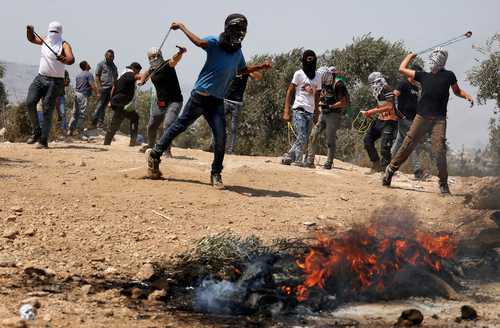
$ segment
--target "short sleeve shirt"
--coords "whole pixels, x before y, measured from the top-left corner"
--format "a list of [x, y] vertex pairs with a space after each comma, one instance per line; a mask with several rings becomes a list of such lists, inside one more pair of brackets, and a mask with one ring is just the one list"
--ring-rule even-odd
[[249, 74], [243, 74], [236, 76], [232, 82], [228, 92], [226, 95], [225, 99], [236, 102], [243, 102], [244, 97], [244, 93], [248, 82]]
[[451, 86], [457, 83], [457, 78], [453, 72], [444, 69], [436, 73], [420, 72], [415, 72], [415, 80], [421, 83], [422, 91], [421, 98], [417, 107], [417, 113], [424, 117], [446, 118], [447, 113], [447, 106], [449, 98], [449, 90]]
[[130, 103], [133, 99], [135, 94], [136, 84], [135, 76], [134, 72], [129, 71], [120, 76], [116, 84], [115, 90], [111, 100], [112, 105], [120, 107], [124, 107]]
[[309, 78], [302, 69], [295, 72], [291, 83], [295, 85], [295, 100], [292, 109], [301, 108], [310, 113], [314, 113], [315, 103], [315, 94], [322, 89], [321, 80], [321, 76], [317, 73], [313, 79]]
[[219, 46], [218, 37], [213, 36], [209, 36], [204, 38], [208, 43], [204, 50], [206, 51], [207, 55], [206, 61], [199, 75], [196, 83], [194, 89], [200, 92], [207, 93], [212, 96], [223, 100], [227, 92], [232, 81], [240, 70], [242, 70], [247, 66], [241, 49], [231, 53], [225, 51]]
[[109, 63], [104, 60], [97, 64], [95, 75], [101, 75], [100, 79], [102, 88], [111, 88], [115, 82], [118, 78], [118, 70], [115, 64], [113, 63]]
[[164, 105], [161, 107], [166, 107], [167, 104], [171, 102], [182, 102], [183, 100], [182, 94], [175, 68], [170, 66], [167, 61], [162, 67], [151, 76], [151, 80], [154, 85], [156, 90], [157, 97], [158, 103]]
[[[377, 98], [377, 101], [379, 105], [381, 105], [386, 102], [391, 102], [393, 105], [394, 103], [395, 97], [394, 92], [394, 88], [388, 85], [385, 85]], [[395, 113], [394, 104], [390, 111], [385, 112], [381, 112], [379, 115], [379, 119], [384, 120], [397, 120], [397, 117]]]
[[91, 91], [92, 89], [91, 85], [94, 83], [94, 79], [90, 71], [81, 71], [75, 78], [75, 91], [83, 94], [88, 97], [91, 95]]

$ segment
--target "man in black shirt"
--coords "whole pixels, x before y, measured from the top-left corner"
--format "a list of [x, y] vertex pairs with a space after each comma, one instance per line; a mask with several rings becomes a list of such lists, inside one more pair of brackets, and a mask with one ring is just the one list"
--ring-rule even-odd
[[342, 116], [348, 104], [348, 96], [347, 89], [343, 81], [336, 78], [337, 72], [335, 67], [320, 67], [317, 72], [321, 77], [322, 87], [320, 97], [320, 115], [317, 122], [313, 128], [310, 135], [307, 159], [305, 166], [311, 168], [315, 168], [314, 160], [315, 156], [318, 151], [320, 135], [324, 130], [326, 133], [326, 139], [328, 150], [327, 159], [323, 167], [325, 169], [331, 169], [333, 165], [333, 161], [335, 157], [336, 147], [337, 130], [340, 128]]
[[[183, 54], [187, 51], [185, 47], [178, 47], [178, 52], [171, 58], [165, 61], [159, 48], [153, 47], [147, 53], [150, 66], [149, 70], [144, 73], [138, 85], [143, 85], [149, 77], [155, 87], [157, 100], [157, 107], [152, 105], [147, 129], [148, 139], [147, 145], [141, 148], [140, 152], [144, 152], [148, 149], [153, 147], [156, 141], [158, 128], [163, 124], [164, 129], [167, 129], [176, 119], [182, 108], [183, 98], [175, 68], [177, 64], [181, 59]], [[165, 151], [165, 157], [172, 157], [170, 145]]]
[[272, 66], [271, 62], [265, 62], [256, 66], [258, 70], [248, 74], [238, 74], [233, 80], [224, 100], [225, 115], [231, 113], [231, 139], [227, 151], [228, 155], [233, 153], [236, 145], [238, 122], [239, 115], [243, 107], [244, 94], [246, 89], [249, 77], [257, 81], [263, 78], [259, 70], [270, 69]]
[[[407, 79], [400, 81], [394, 91], [394, 93], [397, 98], [397, 106], [399, 113], [401, 116], [398, 121], [398, 132], [391, 151], [393, 158], [401, 146], [406, 135], [417, 112], [417, 107], [420, 89], [414, 79], [408, 77]], [[417, 145], [414, 152], [409, 156], [412, 163], [414, 175], [416, 179], [422, 179], [424, 176], [419, 157], [421, 150], [421, 146]], [[423, 70], [418, 64], [414, 64], [410, 67], [418, 72]]]
[[113, 111], [113, 116], [110, 127], [105, 136], [104, 145], [110, 145], [115, 134], [119, 128], [124, 118], [128, 118], [130, 121], [130, 131], [131, 135], [130, 140], [130, 146], [135, 146], [138, 131], [139, 115], [133, 110], [128, 110], [127, 106], [131, 103], [134, 98], [136, 90], [136, 81], [140, 80], [141, 78], [140, 72], [142, 68], [139, 63], [134, 62], [127, 67], [127, 72], [120, 76], [112, 90], [110, 103]]
[[410, 53], [401, 63], [399, 70], [405, 77], [413, 78], [422, 85], [422, 95], [417, 110], [417, 114], [404, 140], [402, 145], [389, 165], [386, 169], [383, 181], [383, 185], [390, 186], [393, 175], [407, 159], [415, 147], [420, 141], [424, 134], [431, 131], [432, 149], [433, 156], [437, 163], [440, 190], [443, 195], [449, 194], [448, 177], [446, 154], [446, 125], [447, 105], [449, 97], [449, 89], [452, 88], [454, 94], [469, 101], [473, 106], [473, 100], [470, 95], [461, 89], [458, 85], [456, 77], [454, 73], [444, 69], [448, 55], [447, 51], [441, 48], [437, 48], [430, 54], [431, 68], [431, 73], [423, 72], [417, 72], [413, 69], [408, 68], [409, 63], [416, 57], [416, 53]]

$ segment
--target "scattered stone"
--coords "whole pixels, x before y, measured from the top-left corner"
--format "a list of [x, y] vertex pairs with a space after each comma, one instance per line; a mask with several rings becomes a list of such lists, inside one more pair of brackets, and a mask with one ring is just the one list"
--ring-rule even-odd
[[95, 293], [95, 290], [93, 286], [88, 284], [87, 285], [83, 285], [80, 290], [82, 295], [88, 296], [87, 295]]
[[440, 318], [437, 314], [433, 314], [431, 317], [432, 319], [439, 320]]
[[11, 207], [10, 209], [12, 212], [19, 213], [23, 212], [23, 208], [19, 206], [13, 206], [15, 207]]
[[472, 320], [476, 320], [478, 316], [476, 310], [472, 307], [468, 305], [465, 305], [461, 307], [461, 315], [460, 319], [465, 320], [471, 321]]
[[47, 313], [47, 315], [46, 313], [43, 317], [43, 321], [50, 322], [52, 321], [52, 319], [51, 315]]
[[35, 292], [31, 292], [27, 294], [27, 296], [40, 297], [45, 297], [49, 295], [51, 293], [44, 291], [33, 291]]
[[6, 222], [15, 222], [17, 218], [17, 216], [13, 214], [11, 215], [9, 215], [6, 220], [8, 221]]
[[148, 297], [148, 301], [156, 302], [157, 301], [161, 301], [165, 298], [167, 294], [165, 290], [163, 289], [159, 290], [156, 290], [151, 293]]
[[113, 267], [109, 267], [105, 269], [104, 272], [105, 275], [114, 275], [119, 271], [115, 268]]
[[422, 313], [419, 310], [415, 309], [410, 309], [402, 312], [401, 315], [395, 325], [397, 327], [409, 327], [416, 326], [420, 325], [423, 321], [424, 318]]
[[105, 309], [103, 312], [103, 315], [106, 317], [112, 317], [114, 314], [113, 310], [109, 309]]
[[349, 201], [349, 198], [348, 198], [344, 196], [340, 196], [340, 200], [345, 201]]
[[147, 281], [151, 279], [155, 274], [155, 270], [154, 266], [150, 263], [145, 263], [147, 264], [144, 264], [134, 278], [140, 281]]
[[9, 328], [26, 328], [28, 327], [25, 321], [20, 319], [21, 318], [14, 317], [12, 318], [5, 319], [0, 321], [0, 327]]
[[313, 227], [317, 225], [316, 223], [312, 222], [304, 222], [303, 225], [305, 225], [307, 227]]
[[10, 257], [0, 257], [0, 267], [7, 268], [12, 267], [16, 267], [17, 265], [15, 259]]
[[140, 299], [142, 297], [143, 293], [141, 289], [136, 287], [135, 287], [133, 288], [132, 288], [130, 292], [131, 292], [131, 298], [134, 299]]
[[83, 159], [82, 161], [81, 161], [79, 166], [82, 167], [88, 166], [87, 165]]
[[36, 233], [36, 229], [32, 228], [28, 228], [24, 233], [25, 236], [34, 236]]
[[36, 297], [30, 297], [21, 301], [21, 304], [28, 304], [32, 306], [36, 309], [39, 309], [41, 306], [41, 304], [38, 298]]
[[4, 238], [14, 240], [18, 236], [19, 232], [16, 228], [7, 228], [4, 232], [2, 236]]
[[317, 219], [322, 220], [326, 220], [328, 217], [326, 215], [320, 214], [322, 215], [318, 215], [317, 218]]

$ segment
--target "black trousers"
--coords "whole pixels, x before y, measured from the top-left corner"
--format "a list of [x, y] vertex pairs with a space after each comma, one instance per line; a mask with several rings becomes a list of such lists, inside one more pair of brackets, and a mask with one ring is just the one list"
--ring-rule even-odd
[[122, 107], [116, 106], [112, 106], [113, 114], [112, 120], [109, 128], [105, 136], [104, 145], [110, 145], [114, 136], [120, 127], [124, 119], [126, 118], [130, 120], [130, 144], [135, 143], [137, 138], [139, 121], [139, 116], [137, 112], [133, 111], [127, 111]]
[[[390, 163], [391, 159], [391, 150], [393, 142], [394, 141], [398, 125], [397, 126], [397, 121], [391, 120], [382, 120], [376, 119], [367, 132], [364, 138], [364, 146], [367, 152], [369, 157], [372, 162], [380, 162], [381, 166], [384, 168]], [[379, 139], [381, 139], [380, 157], [375, 147], [375, 142]]]

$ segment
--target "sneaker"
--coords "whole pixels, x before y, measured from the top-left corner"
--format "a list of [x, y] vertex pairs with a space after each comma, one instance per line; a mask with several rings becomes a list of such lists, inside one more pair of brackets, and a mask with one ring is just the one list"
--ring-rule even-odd
[[27, 140], [27, 144], [33, 144], [39, 141], [40, 137], [39, 135], [33, 135]]
[[442, 182], [439, 184], [440, 194], [444, 196], [451, 195], [451, 194], [448, 183], [446, 182]]
[[425, 176], [424, 171], [422, 169], [418, 169], [414, 171], [414, 178], [417, 180], [423, 180]]
[[47, 143], [43, 143], [39, 142], [39, 144], [38, 142], [35, 148], [38, 149], [47, 149], [49, 148]]
[[286, 165], [291, 165], [292, 161], [293, 162], [291, 158], [287, 157], [283, 157], [281, 161], [281, 164]]
[[313, 163], [315, 162], [306, 162], [305, 164], [304, 162], [304, 167], [313, 169], [317, 166]]
[[151, 179], [160, 179], [162, 175], [162, 174], [159, 168], [161, 160], [158, 158], [154, 157], [152, 153], [154, 151], [151, 149], [149, 149], [145, 152], [147, 164], [147, 177]]
[[212, 173], [210, 178], [212, 186], [216, 189], [220, 190], [224, 189], [224, 185], [222, 181], [222, 178], [220, 173]]
[[385, 170], [384, 177], [383, 175], [382, 185], [387, 187], [391, 185], [392, 179], [395, 172], [392, 168], [388, 165]]
[[139, 150], [140, 153], [144, 153], [149, 149], [151, 149], [148, 144], [146, 144], [142, 146]]
[[322, 167], [322, 168], [327, 170], [331, 170], [333, 166], [333, 163], [329, 162], [326, 162]]

